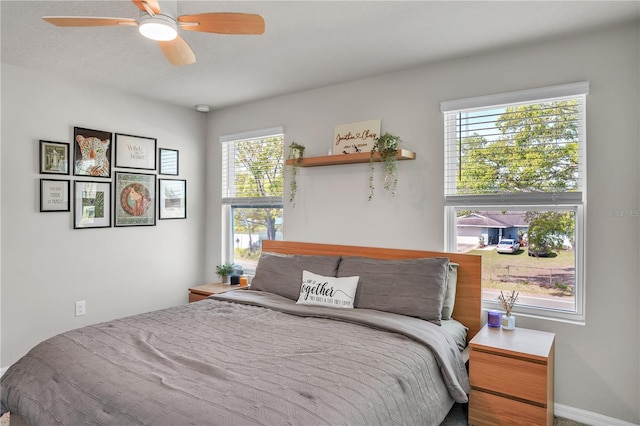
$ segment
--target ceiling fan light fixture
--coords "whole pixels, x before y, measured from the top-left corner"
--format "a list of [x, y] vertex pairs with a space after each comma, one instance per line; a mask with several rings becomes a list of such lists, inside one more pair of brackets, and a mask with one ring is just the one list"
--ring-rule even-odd
[[169, 41], [174, 40], [177, 36], [177, 26], [174, 20], [168, 16], [157, 14], [154, 17], [147, 14], [141, 14], [146, 16], [141, 17], [139, 25], [139, 32], [144, 36], [150, 39], [158, 41]]
[[139, 19], [121, 18], [74, 16], [43, 16], [44, 21], [59, 27], [109, 27], [138, 26], [140, 34], [146, 38], [156, 41], [165, 57], [172, 65], [180, 66], [196, 63], [195, 54], [186, 41], [178, 33], [178, 29], [204, 33], [227, 34], [264, 34], [264, 20], [260, 15], [241, 13], [213, 12], [183, 15], [177, 16], [177, 0], [132, 0], [134, 4], [139, 10]]

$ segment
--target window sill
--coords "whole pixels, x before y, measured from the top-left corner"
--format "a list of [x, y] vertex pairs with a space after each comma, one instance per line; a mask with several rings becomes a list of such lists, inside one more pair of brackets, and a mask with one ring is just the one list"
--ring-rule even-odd
[[[586, 326], [585, 316], [578, 313], [539, 308], [514, 307], [512, 312], [517, 318], [518, 316], [540, 320], [544, 320], [575, 325]], [[502, 311], [500, 303], [483, 300], [482, 303], [483, 318], [486, 318], [486, 311], [493, 310]]]

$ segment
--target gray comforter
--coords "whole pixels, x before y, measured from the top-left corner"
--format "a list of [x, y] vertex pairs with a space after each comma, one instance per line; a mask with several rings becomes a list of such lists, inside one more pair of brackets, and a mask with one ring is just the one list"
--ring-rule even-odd
[[85, 327], [58, 335], [39, 344], [10, 368], [1, 379], [1, 410], [17, 413], [29, 424], [178, 425], [339, 425], [438, 425], [446, 415], [454, 400], [466, 403], [469, 386], [463, 362], [456, 346], [441, 328], [425, 321], [371, 310], [344, 310], [296, 305], [293, 301], [268, 293], [252, 291], [234, 291], [199, 302]]

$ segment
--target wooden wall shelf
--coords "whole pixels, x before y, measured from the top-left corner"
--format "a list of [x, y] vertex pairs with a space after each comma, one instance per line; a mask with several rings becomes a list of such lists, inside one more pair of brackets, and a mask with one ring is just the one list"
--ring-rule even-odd
[[[311, 167], [361, 163], [368, 163], [370, 160], [370, 152], [363, 152], [365, 153], [343, 154], [339, 154], [333, 155], [303, 158], [299, 166], [302, 167]], [[413, 160], [416, 158], [416, 154], [410, 150], [400, 149], [397, 152], [397, 160]], [[374, 153], [374, 161], [379, 162], [381, 161], [379, 153]], [[290, 165], [294, 164], [295, 160], [293, 159], [287, 159], [285, 164]]]

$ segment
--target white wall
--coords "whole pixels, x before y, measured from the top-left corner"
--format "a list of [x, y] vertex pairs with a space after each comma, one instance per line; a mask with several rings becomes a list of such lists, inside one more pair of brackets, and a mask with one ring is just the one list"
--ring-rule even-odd
[[[71, 328], [187, 302], [188, 287], [203, 284], [204, 238], [202, 234], [204, 223], [204, 150], [206, 116], [188, 109], [160, 105], [150, 101], [113, 92], [79, 85], [3, 64], [2, 69], [2, 126], [1, 201], [2, 205], [1, 320], [2, 348], [0, 366], [7, 367], [39, 341]], [[74, 126], [157, 138], [159, 147], [178, 149], [180, 157], [180, 178], [187, 180], [188, 207], [186, 220], [161, 220], [154, 226], [74, 230], [72, 212], [39, 213], [39, 179], [43, 177], [56, 178], [60, 176], [38, 174], [39, 139], [71, 143]], [[74, 317], [74, 302], [78, 300], [87, 300], [87, 315]], [[74, 181], [75, 176], [63, 177]]]
[[[401, 136], [404, 147], [417, 152], [417, 160], [400, 163], [400, 187], [395, 199], [378, 188], [374, 199], [368, 203], [368, 164], [301, 169], [295, 208], [285, 204], [285, 240], [442, 250], [444, 237], [443, 196], [443, 119], [439, 109], [440, 101], [588, 80], [592, 88], [587, 100], [588, 133], [587, 278], [587, 320], [584, 326], [520, 317], [518, 325], [556, 332], [556, 403], [636, 423], [640, 423], [640, 400], [638, 288], [639, 269], [637, 239], [640, 234], [640, 219], [632, 216], [612, 217], [606, 211], [640, 209], [639, 142], [640, 36], [638, 23], [617, 29], [506, 51], [489, 53], [230, 108], [213, 113], [209, 121], [208, 163], [220, 164], [219, 135], [284, 125], [287, 145], [293, 140], [306, 146], [305, 156], [325, 155], [331, 144], [334, 124], [382, 118], [382, 130]], [[220, 172], [214, 167], [207, 169], [207, 181], [213, 183], [207, 194], [207, 259], [220, 259]], [[207, 264], [206, 275], [213, 275], [214, 260]]]

